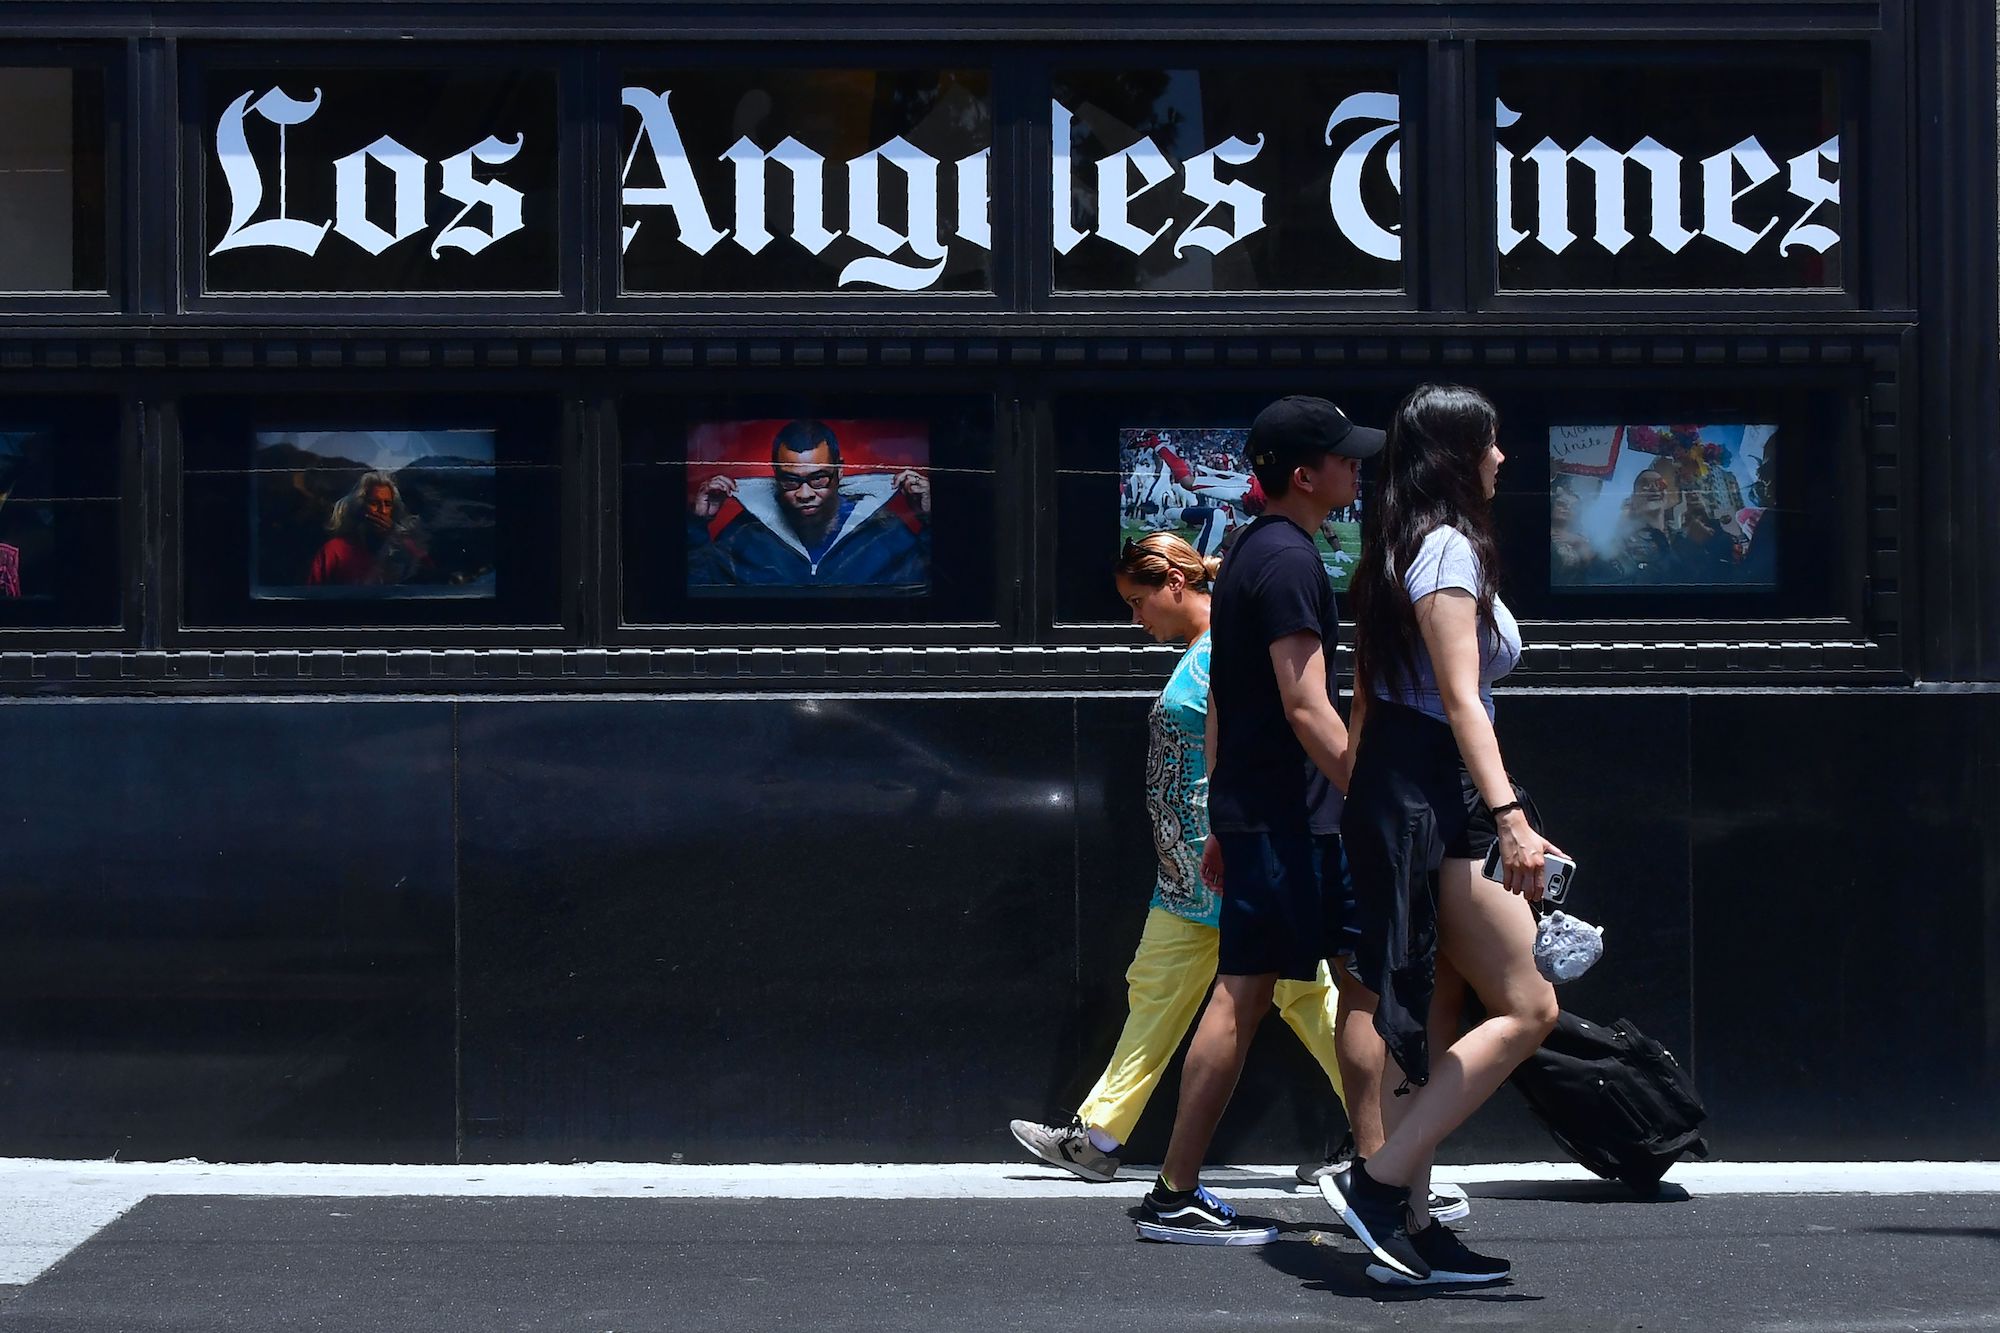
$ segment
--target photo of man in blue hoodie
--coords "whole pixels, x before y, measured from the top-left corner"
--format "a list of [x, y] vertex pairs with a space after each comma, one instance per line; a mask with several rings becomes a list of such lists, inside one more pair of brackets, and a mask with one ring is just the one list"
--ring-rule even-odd
[[789, 592], [836, 588], [848, 593], [919, 595], [928, 590], [931, 552], [930, 479], [918, 468], [845, 474], [838, 435], [824, 422], [801, 419], [784, 424], [771, 441], [770, 476], [732, 477], [721, 471], [704, 482], [693, 496], [689, 522], [688, 586], [691, 593]]

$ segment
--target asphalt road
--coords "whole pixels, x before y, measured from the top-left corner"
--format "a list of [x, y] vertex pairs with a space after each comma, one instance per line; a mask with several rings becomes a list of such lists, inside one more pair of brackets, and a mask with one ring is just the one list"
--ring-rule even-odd
[[2000, 1329], [2000, 1196], [1741, 1196], [1644, 1202], [1586, 1189], [1567, 1199], [1477, 1198], [1467, 1241], [1514, 1260], [1516, 1279], [1498, 1288], [1417, 1294], [1384, 1292], [1363, 1277], [1363, 1257], [1315, 1194], [1255, 1203], [1253, 1211], [1291, 1223], [1280, 1242], [1260, 1249], [1193, 1248], [1136, 1242], [1127, 1215], [1131, 1200], [776, 1200], [509, 1198], [147, 1198], [33, 1283], [0, 1294], [0, 1333], [270, 1333], [274, 1330], [622, 1333], [672, 1329], [1230, 1330], [1319, 1325], [1343, 1329], [1701, 1330], [1716, 1333], [1852, 1333]]

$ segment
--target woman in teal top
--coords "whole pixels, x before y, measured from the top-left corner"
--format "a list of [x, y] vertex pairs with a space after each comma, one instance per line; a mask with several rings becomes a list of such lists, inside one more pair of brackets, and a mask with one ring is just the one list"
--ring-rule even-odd
[[[1149, 716], [1146, 797], [1156, 847], [1157, 870], [1150, 910], [1128, 974], [1129, 1013], [1111, 1061], [1067, 1126], [1013, 1120], [1013, 1136], [1034, 1156], [1091, 1181], [1110, 1181], [1119, 1167], [1118, 1154], [1213, 984], [1217, 961], [1219, 900], [1200, 874], [1200, 856], [1208, 830], [1204, 734], [1208, 703], [1210, 591], [1220, 561], [1206, 558], [1176, 534], [1160, 532], [1128, 544], [1116, 568], [1117, 591], [1132, 610], [1133, 622], [1157, 640], [1188, 645]], [[1326, 1072], [1337, 1098], [1342, 1090], [1335, 1049], [1336, 996], [1324, 963], [1313, 982], [1279, 981], [1273, 1002]]]

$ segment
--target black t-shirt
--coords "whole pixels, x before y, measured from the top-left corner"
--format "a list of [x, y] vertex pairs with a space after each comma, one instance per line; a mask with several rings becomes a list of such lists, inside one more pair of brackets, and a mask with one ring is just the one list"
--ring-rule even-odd
[[1269, 650], [1271, 643], [1301, 631], [1319, 634], [1323, 645], [1328, 698], [1338, 699], [1334, 662], [1339, 628], [1334, 594], [1314, 540], [1290, 519], [1265, 514], [1243, 532], [1225, 557], [1213, 593], [1211, 629], [1211, 700], [1218, 717], [1218, 753], [1212, 757], [1209, 798], [1211, 828], [1218, 832], [1338, 833], [1342, 795], [1312, 761], [1287, 721]]

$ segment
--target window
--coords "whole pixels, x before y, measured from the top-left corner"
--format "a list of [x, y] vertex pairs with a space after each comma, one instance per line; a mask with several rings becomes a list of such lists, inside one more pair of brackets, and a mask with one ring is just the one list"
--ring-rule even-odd
[[435, 398], [371, 392], [364, 398], [307, 394], [276, 398], [191, 400], [182, 411], [186, 500], [182, 524], [185, 624], [196, 627], [261, 626], [387, 627], [552, 625], [559, 623], [563, 557], [560, 450], [561, 412], [547, 399], [519, 397]]
[[0, 292], [103, 292], [107, 290], [107, 187], [104, 76], [94, 68], [0, 67], [0, 124], [8, 128], [0, 140], [0, 237]]
[[1398, 74], [1393, 67], [1350, 68], [1335, 64], [1306, 67], [1058, 71], [1053, 84], [1054, 281], [1057, 291], [1288, 292], [1402, 290], [1403, 140]]
[[991, 78], [979, 70], [654, 69], [628, 72], [622, 80], [621, 172], [623, 289], [626, 293], [775, 292], [990, 292], [993, 285], [990, 193], [993, 135]]
[[621, 409], [624, 619], [628, 625], [982, 623], [994, 620], [996, 568], [993, 411], [991, 399], [798, 392], [626, 400]]
[[[1130, 619], [1115, 593], [1111, 571], [1124, 541], [1158, 530], [1175, 531], [1206, 555], [1218, 555], [1263, 509], [1262, 491], [1250, 474], [1244, 451], [1251, 422], [1264, 405], [1299, 388], [1295, 384], [1266, 391], [1223, 385], [1208, 395], [1165, 389], [1158, 393], [1065, 395], [1056, 399], [1057, 483], [1055, 621], [1068, 625]], [[1350, 509], [1336, 512], [1315, 536], [1332, 586], [1344, 591], [1360, 549], [1363, 499]], [[1396, 397], [1385, 387], [1358, 382], [1322, 390], [1359, 424], [1385, 423]]]
[[0, 399], [0, 628], [113, 627], [121, 622], [121, 433], [119, 404], [111, 400]]
[[1611, 290], [1840, 289], [1846, 278], [1843, 256], [1851, 249], [1842, 210], [1843, 148], [1851, 171], [1855, 144], [1844, 134], [1839, 72], [1818, 64], [1720, 64], [1707, 52], [1700, 63], [1667, 55], [1645, 62], [1523, 57], [1505, 62], [1495, 78], [1495, 209], [1499, 288], [1509, 291]]
[[206, 70], [198, 131], [205, 164], [201, 272], [208, 293], [554, 292], [557, 288], [557, 99], [554, 73], [396, 68], [285, 68]]

